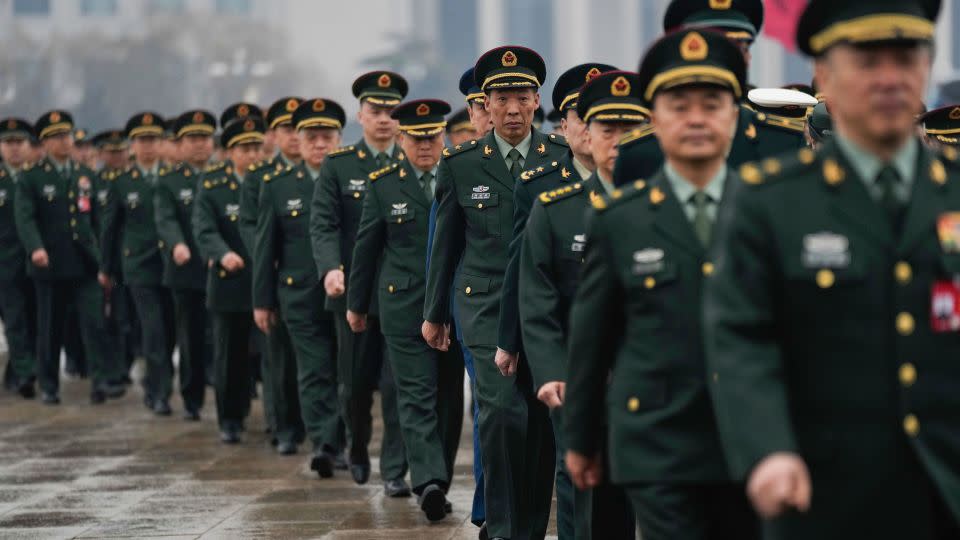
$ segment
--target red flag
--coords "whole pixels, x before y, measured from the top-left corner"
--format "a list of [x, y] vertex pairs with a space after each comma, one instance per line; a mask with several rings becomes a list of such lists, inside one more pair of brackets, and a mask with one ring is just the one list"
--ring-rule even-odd
[[800, 17], [807, 4], [807, 0], [764, 0], [764, 28], [763, 33], [780, 42], [788, 50], [793, 52], [796, 48], [796, 42], [795, 37], [797, 24]]

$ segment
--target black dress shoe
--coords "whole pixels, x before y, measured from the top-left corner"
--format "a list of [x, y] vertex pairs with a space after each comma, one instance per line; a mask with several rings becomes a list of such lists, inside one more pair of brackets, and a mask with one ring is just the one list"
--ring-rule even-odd
[[152, 411], [154, 407], [154, 401], [152, 397], [148, 396], [145, 395], [143, 399], [143, 403], [146, 408]]
[[359, 485], [365, 484], [369, 480], [371, 469], [369, 462], [368, 463], [352, 464], [350, 466], [350, 471], [355, 482]]
[[90, 399], [91, 404], [97, 405], [102, 404], [106, 402], [106, 396], [104, 392], [98, 389], [96, 389], [91, 392]]
[[169, 416], [172, 414], [172, 410], [167, 400], [165, 399], [159, 399], [154, 402], [152, 409], [155, 415], [160, 416]]
[[334, 466], [334, 457], [329, 453], [321, 450], [315, 452], [310, 463], [310, 469], [317, 472], [321, 478], [330, 478], [333, 476]]
[[447, 514], [445, 507], [447, 502], [442, 489], [438, 486], [434, 484], [430, 484], [424, 489], [419, 498], [419, 505], [426, 517], [431, 522], [439, 521], [445, 518]]
[[297, 445], [290, 441], [279, 441], [276, 446], [276, 450], [278, 454], [287, 456], [288, 455], [293, 455], [297, 453]]
[[124, 375], [122, 378], [121, 383], [124, 385], [131, 385], [134, 383], [133, 382], [132, 378], [128, 375]]
[[222, 443], [229, 444], [237, 444], [241, 441], [240, 434], [236, 429], [232, 427], [221, 429], [220, 434], [220, 438]]
[[184, 411], [183, 415], [183, 419], [186, 421], [196, 422], [201, 420], [200, 414], [198, 410], [191, 408], [189, 408]]
[[411, 494], [411, 490], [404, 479], [400, 478], [401, 479], [395, 479], [389, 480], [384, 483], [384, 489], [385, 493], [388, 497], [395, 498], [409, 497]]
[[451, 514], [452, 512], [452, 503], [448, 500], [447, 500], [444, 506], [444, 510], [446, 514]]
[[17, 388], [17, 391], [22, 398], [27, 399], [34, 399], [36, 396], [36, 392], [33, 381], [24, 381], [26, 382], [21, 382]]
[[49, 405], [58, 405], [61, 403], [60, 398], [58, 394], [54, 392], [43, 392], [42, 397], [42, 403]]
[[349, 464], [344, 451], [334, 456], [334, 468], [337, 470], [348, 470]]
[[482, 523], [479, 530], [478, 539], [481, 540], [490, 540], [489, 538], [487, 526], [486, 522], [485, 522], [483, 523]]
[[105, 394], [107, 398], [112, 399], [117, 399], [124, 396], [126, 392], [126, 388], [123, 383], [109, 382], [101, 385], [100, 390]]

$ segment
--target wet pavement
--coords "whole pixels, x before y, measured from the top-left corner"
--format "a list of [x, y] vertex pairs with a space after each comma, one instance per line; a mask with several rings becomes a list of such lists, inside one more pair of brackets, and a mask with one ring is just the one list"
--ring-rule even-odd
[[464, 540], [477, 538], [477, 528], [468, 520], [473, 491], [470, 418], [465, 419], [456, 473], [449, 495], [454, 512], [439, 524], [428, 524], [413, 499], [384, 498], [376, 457], [379, 453], [379, 417], [371, 450], [374, 461], [369, 484], [356, 486], [347, 471], [338, 471], [333, 479], [321, 480], [308, 469], [308, 448], [304, 446], [296, 456], [280, 457], [269, 447], [259, 400], [255, 402], [242, 445], [229, 446], [219, 443], [211, 390], [201, 422], [186, 422], [178, 416], [182, 411], [178, 397], [173, 399], [174, 415], [160, 419], [142, 407], [140, 389], [134, 385], [124, 398], [98, 406], [89, 405], [87, 380], [64, 380], [62, 391], [63, 404], [53, 408], [0, 390], [0, 538], [102, 538], [106, 537], [344, 539], [428, 538], [432, 540]]

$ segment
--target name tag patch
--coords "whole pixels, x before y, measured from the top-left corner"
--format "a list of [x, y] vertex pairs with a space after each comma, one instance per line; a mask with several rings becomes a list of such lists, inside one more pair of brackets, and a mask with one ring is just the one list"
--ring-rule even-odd
[[820, 232], [804, 236], [801, 257], [801, 264], [807, 268], [845, 268], [849, 266], [851, 261], [851, 255], [849, 249], [849, 239], [845, 236], [830, 232]]
[[586, 239], [586, 234], [578, 234], [574, 236], [574, 240], [571, 245], [571, 252], [583, 252], [585, 247]]
[[633, 253], [633, 258], [634, 264], [632, 270], [634, 275], [645, 275], [655, 273], [661, 271], [664, 266], [664, 258], [665, 254], [663, 250], [658, 248], [646, 248]]
[[349, 191], [353, 192], [366, 191], [366, 181], [362, 179], [350, 179], [347, 186]]
[[392, 206], [391, 213], [392, 216], [406, 215], [409, 212], [407, 207], [408, 203], [396, 203], [391, 205]]
[[480, 185], [472, 188], [473, 193], [471, 195], [471, 200], [483, 200], [490, 199], [491, 193], [488, 191], [490, 190], [489, 186]]
[[299, 210], [303, 207], [302, 203], [302, 199], [292, 199], [287, 201], [286, 205], [288, 210]]

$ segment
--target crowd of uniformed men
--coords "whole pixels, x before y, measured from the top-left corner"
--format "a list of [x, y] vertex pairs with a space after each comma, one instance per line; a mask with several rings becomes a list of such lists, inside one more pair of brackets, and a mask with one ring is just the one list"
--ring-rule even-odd
[[464, 366], [473, 388], [476, 492], [471, 514], [482, 538], [543, 539], [555, 492], [559, 538], [634, 538], [638, 526], [644, 539], [960, 539], [960, 171], [960, 105], [919, 114], [930, 73], [939, 0], [812, 0], [796, 27], [797, 46], [814, 60], [814, 85], [751, 91], [746, 79], [751, 45], [764, 20], [761, 0], [673, 0], [665, 12], [665, 35], [650, 46], [635, 73], [591, 61], [563, 72], [552, 91], [554, 133], [544, 133], [534, 124], [547, 67], [536, 51], [507, 45], [484, 53], [459, 81], [467, 107], [456, 114], [440, 99], [408, 99], [404, 77], [384, 70], [361, 75], [353, 86], [363, 138], [343, 147], [344, 108], [328, 98], [283, 97], [263, 111], [250, 102], [231, 105], [220, 116], [194, 109], [166, 121], [153, 111], [133, 115], [124, 127], [86, 139], [66, 110], [51, 110], [32, 124], [13, 116], [0, 121], [0, 304], [10, 349], [6, 385], [30, 399], [38, 382], [44, 404], [57, 404], [61, 349], [90, 376], [93, 404], [123, 395], [134, 347], [145, 359], [144, 404], [157, 415], [171, 415], [175, 346], [185, 419], [199, 420], [208, 379], [214, 386], [222, 442], [239, 443], [257, 379], [262, 379], [265, 417], [277, 452], [288, 456], [309, 439], [312, 469], [324, 479], [345, 468], [360, 485], [369, 481], [372, 393], [381, 392], [384, 426], [379, 468], [388, 496], [415, 496], [428, 521], [444, 520], [462, 422]]

